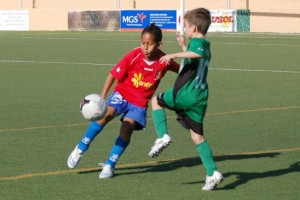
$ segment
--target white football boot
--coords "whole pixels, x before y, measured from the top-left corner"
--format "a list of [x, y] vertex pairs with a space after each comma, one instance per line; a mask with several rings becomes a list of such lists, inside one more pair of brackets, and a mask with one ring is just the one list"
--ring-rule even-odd
[[106, 164], [104, 164], [101, 172], [99, 175], [99, 178], [102, 179], [108, 178], [112, 178], [114, 174], [114, 169], [110, 166], [112, 165]]
[[163, 150], [164, 149], [169, 145], [172, 143], [171, 137], [167, 134], [163, 134], [165, 135], [161, 138], [156, 139], [156, 140], [153, 146], [152, 146], [150, 151], [148, 155], [153, 158], [159, 156], [160, 154]]
[[79, 148], [78, 150], [78, 144], [73, 151], [71, 153], [68, 158], [67, 164], [70, 169], [71, 169], [75, 168], [78, 164], [80, 160], [80, 159], [82, 156], [82, 152]]
[[215, 171], [212, 176], [206, 176], [206, 179], [205, 184], [202, 188], [202, 190], [206, 190], [207, 191], [215, 189], [217, 185], [221, 182], [222, 182], [223, 178], [222, 174], [220, 172], [216, 171]]

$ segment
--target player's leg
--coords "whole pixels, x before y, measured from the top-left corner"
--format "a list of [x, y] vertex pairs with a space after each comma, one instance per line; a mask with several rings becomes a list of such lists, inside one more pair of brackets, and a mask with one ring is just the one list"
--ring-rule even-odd
[[158, 138], [161, 138], [165, 135], [163, 134], [168, 134], [167, 125], [167, 120], [166, 113], [163, 107], [161, 107], [158, 103], [158, 96], [156, 96], [151, 100], [152, 108], [152, 117], [154, 125]]
[[166, 114], [164, 108], [167, 108], [171, 110], [175, 110], [176, 112], [177, 113], [182, 112], [182, 114], [184, 110], [192, 108], [195, 105], [196, 101], [196, 94], [192, 93], [183, 94], [183, 92], [181, 96], [176, 96], [176, 99], [174, 99], [174, 88], [171, 88], [165, 92], [160, 94], [159, 95], [154, 97], [151, 102], [153, 111], [152, 112], [152, 117], [154, 125], [158, 138], [159, 139], [163, 138], [164, 137], [169, 137], [168, 135], [167, 120]]
[[198, 154], [201, 159], [205, 169], [208, 176], [212, 176], [214, 172], [217, 168], [214, 161], [212, 151], [210, 146], [206, 140], [205, 141], [203, 135], [200, 135], [191, 130], [191, 137], [193, 141], [196, 145]]
[[167, 119], [164, 107], [171, 109], [172, 109], [173, 103], [173, 98], [172, 94], [173, 89], [167, 91], [166, 92], [154, 97], [151, 102], [153, 111], [152, 112], [152, 118], [154, 125], [154, 127], [158, 137], [155, 141], [153, 146], [152, 146], [150, 151], [148, 155], [151, 157], [155, 157], [159, 156], [162, 151], [169, 145], [172, 143], [172, 140], [168, 133], [167, 123]]
[[99, 174], [99, 178], [109, 178], [113, 177], [114, 173], [115, 166], [120, 158], [122, 154], [123, 154], [130, 142], [131, 137], [134, 130], [142, 130], [146, 125], [146, 118], [147, 110], [148, 109], [135, 106], [129, 103], [128, 104], [127, 106], [128, 110], [122, 118], [122, 124], [120, 130], [120, 134], [118, 138], [116, 140], [114, 145], [113, 146], [109, 157], [105, 163], [101, 173]]
[[129, 144], [130, 142], [131, 136], [134, 130], [135, 125], [135, 121], [129, 118], [125, 118], [122, 123], [120, 131], [120, 134], [117, 139], [116, 139], [111, 151], [108, 159], [105, 163], [101, 172], [99, 175], [99, 178], [109, 178], [113, 177], [114, 173], [115, 166], [117, 162]]
[[97, 135], [101, 132], [105, 125], [106, 124], [115, 116], [115, 110], [112, 106], [108, 106], [108, 112], [105, 118], [102, 119], [96, 122], [97, 121], [92, 121], [89, 125], [85, 133], [80, 141], [76, 146], [69, 156], [68, 159], [67, 164], [69, 168], [75, 168], [78, 164], [82, 156], [88, 149], [91, 143]]
[[202, 162], [207, 175], [206, 178], [205, 184], [202, 188], [202, 190], [211, 190], [215, 188], [223, 179], [223, 177], [221, 173], [217, 171], [217, 169], [213, 156], [211, 148], [207, 141], [204, 139], [203, 132], [203, 127], [202, 123], [193, 123], [192, 122], [190, 131], [191, 133], [191, 137], [196, 146], [198, 154]]

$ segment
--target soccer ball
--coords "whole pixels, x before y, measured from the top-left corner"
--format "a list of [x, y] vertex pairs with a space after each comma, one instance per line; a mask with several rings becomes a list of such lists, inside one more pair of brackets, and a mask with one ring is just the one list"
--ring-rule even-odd
[[86, 96], [82, 99], [82, 100], [80, 104], [80, 109], [83, 116], [86, 120], [91, 120], [91, 121], [103, 119], [107, 113], [107, 105], [104, 99], [99, 96], [101, 95], [95, 94], [91, 94]]

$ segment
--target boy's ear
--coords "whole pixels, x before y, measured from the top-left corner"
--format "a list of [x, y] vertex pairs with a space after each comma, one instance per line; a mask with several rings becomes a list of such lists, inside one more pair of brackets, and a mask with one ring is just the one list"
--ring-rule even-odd
[[197, 26], [193, 25], [192, 24], [193, 28], [192, 26], [193, 30], [193, 32], [197, 32], [198, 31]]
[[163, 44], [163, 42], [161, 40], [158, 44], [159, 49]]

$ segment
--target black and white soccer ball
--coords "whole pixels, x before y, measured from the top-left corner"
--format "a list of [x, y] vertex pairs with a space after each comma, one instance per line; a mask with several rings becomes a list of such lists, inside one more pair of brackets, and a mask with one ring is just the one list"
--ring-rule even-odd
[[94, 121], [95, 120], [100, 120], [105, 117], [105, 116], [107, 113], [107, 106], [106, 102], [100, 95], [96, 94], [91, 94], [86, 96], [82, 99], [82, 100], [80, 104], [80, 109], [83, 116], [86, 120]]

